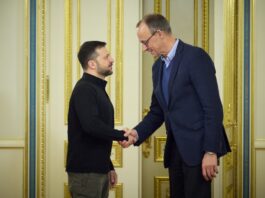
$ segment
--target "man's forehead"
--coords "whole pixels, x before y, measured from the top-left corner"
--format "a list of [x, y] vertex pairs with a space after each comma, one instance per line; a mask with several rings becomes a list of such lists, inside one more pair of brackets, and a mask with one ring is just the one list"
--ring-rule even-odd
[[104, 54], [108, 53], [108, 51], [106, 47], [100, 47], [102, 48], [98, 48], [96, 51], [100, 54]]
[[98, 48], [96, 51], [98, 55], [97, 57], [105, 57], [109, 55], [109, 53], [106, 47], [101, 47], [103, 48]]
[[150, 32], [148, 26], [146, 24], [142, 24], [138, 27], [137, 34], [140, 36], [145, 36], [150, 34]]
[[141, 31], [146, 32], [144, 31], [149, 31], [148, 27], [145, 23], [141, 23], [138, 27], [138, 30]]

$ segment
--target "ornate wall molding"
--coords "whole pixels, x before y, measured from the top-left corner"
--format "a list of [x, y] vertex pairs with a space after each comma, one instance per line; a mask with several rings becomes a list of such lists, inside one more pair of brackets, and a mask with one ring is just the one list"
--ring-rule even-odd
[[203, 25], [202, 32], [202, 48], [207, 52], [209, 52], [209, 0], [203, 0], [203, 14], [202, 21]]
[[42, 0], [37, 2], [37, 59], [37, 116], [37, 173], [37, 197], [46, 197], [46, 104], [48, 97], [48, 92], [46, 70], [46, 0]]
[[0, 149], [24, 149], [25, 147], [25, 141], [23, 140], [6, 140], [8, 139], [4, 140], [2, 140], [4, 139], [0, 140]]
[[166, 0], [166, 17], [169, 22], [170, 20], [170, 0]]
[[124, 25], [123, 21], [124, 19], [124, 4], [123, 0], [117, 0], [116, 3], [116, 66], [115, 75], [116, 73], [115, 80], [115, 124], [118, 125], [122, 125], [123, 121], [123, 41], [124, 33], [123, 29]]
[[154, 161], [157, 162], [163, 162], [164, 160], [164, 151], [166, 142], [166, 138], [168, 137], [165, 136], [155, 136], [154, 141]]
[[113, 191], [115, 195], [115, 198], [123, 198], [123, 183], [117, 183], [114, 187], [109, 190], [112, 191]]
[[169, 177], [167, 176], [156, 176], [154, 179], [155, 192], [155, 196], [153, 197], [157, 198], [161, 198], [163, 197], [168, 198], [170, 197], [169, 190]]
[[[76, 0], [77, 6], [77, 41], [76, 39], [77, 48], [76, 48], [78, 52], [81, 42], [80, 40], [81, 36], [81, 15], [80, 4], [80, 0]], [[76, 63], [77, 62], [76, 66], [77, 64], [77, 73], [76, 77], [77, 75], [77, 80], [80, 79], [81, 75], [80, 77], [81, 73], [81, 66], [78, 59], [77, 59]]]
[[121, 167], [119, 168], [123, 167], [123, 155], [122, 148], [117, 142], [113, 142], [112, 147], [111, 156], [111, 160], [113, 164], [114, 167]]
[[254, 142], [254, 146], [255, 150], [264, 150], [265, 148], [265, 139], [256, 139]]
[[238, 51], [239, 47], [238, 43], [240, 42], [238, 32], [239, 25], [238, 12], [238, 0], [225, 0], [224, 3], [224, 25], [225, 29], [224, 42], [224, 106], [224, 124], [231, 148], [233, 151], [223, 158], [223, 172], [222, 176], [223, 184], [223, 195], [229, 197], [229, 196], [236, 197], [240, 197], [240, 188], [241, 184], [239, 184], [242, 173], [238, 172], [238, 168], [241, 171], [238, 160], [242, 152], [238, 140], [240, 136], [241, 131], [239, 130], [241, 126], [241, 103], [239, 99], [243, 99], [239, 88], [242, 83], [240, 80], [242, 71], [239, 62], [240, 53]]
[[194, 45], [197, 46], [198, 46], [198, 0], [194, 0]]
[[[111, 11], [112, 7], [111, 0], [107, 0], [107, 48], [110, 53], [112, 48], [111, 42], [112, 40], [111, 32], [112, 28], [111, 29], [112, 21], [112, 9]], [[106, 90], [109, 96], [111, 96], [111, 79], [109, 76], [107, 79], [108, 83], [107, 84]]]
[[161, 6], [162, 8], [161, 4], [161, 0], [154, 0], [154, 13], [162, 14], [161, 13], [161, 9], [162, 11]]
[[65, 0], [65, 53], [65, 62], [64, 81], [64, 95], [65, 93], [64, 100], [64, 119], [66, 125], [67, 123], [68, 107], [71, 93], [72, 91], [72, 52], [73, 54], [72, 45], [72, 0]]

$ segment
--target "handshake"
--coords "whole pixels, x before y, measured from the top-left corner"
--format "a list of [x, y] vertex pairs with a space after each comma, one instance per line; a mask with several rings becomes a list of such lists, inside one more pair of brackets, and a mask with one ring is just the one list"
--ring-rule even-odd
[[136, 142], [137, 142], [138, 138], [138, 134], [136, 130], [135, 129], [131, 129], [125, 128], [126, 129], [122, 129], [125, 131], [124, 136], [129, 138], [128, 139], [128, 140], [119, 141], [119, 144], [124, 148], [128, 148], [128, 147]]

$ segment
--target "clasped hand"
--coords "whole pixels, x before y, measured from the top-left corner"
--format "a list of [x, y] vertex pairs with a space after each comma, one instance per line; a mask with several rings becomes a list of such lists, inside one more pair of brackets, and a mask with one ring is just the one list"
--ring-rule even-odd
[[126, 129], [122, 129], [125, 131], [124, 136], [129, 138], [127, 139], [129, 140], [119, 141], [119, 143], [123, 148], [127, 148], [131, 145], [135, 143], [138, 139], [138, 135], [136, 130], [135, 129], [131, 129], [125, 128]]

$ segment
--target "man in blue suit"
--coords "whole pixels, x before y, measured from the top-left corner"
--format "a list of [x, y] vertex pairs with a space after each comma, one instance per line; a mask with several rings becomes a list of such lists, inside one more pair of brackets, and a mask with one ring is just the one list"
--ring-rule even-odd
[[231, 151], [222, 123], [223, 119], [223, 112], [219, 94], [214, 65], [210, 57], [203, 49], [189, 45], [176, 38], [172, 35], [171, 28], [168, 22], [164, 16], [157, 14], [151, 14], [146, 16], [137, 23], [137, 36], [142, 45], [144, 51], [148, 52], [152, 55], [157, 58], [152, 68], [153, 91], [150, 111], [144, 119], [133, 129], [127, 131], [126, 135], [132, 135], [136, 137], [137, 142], [121, 142], [122, 147], [127, 147], [131, 144], [139, 145], [165, 122], [167, 134], [167, 139], [164, 156], [164, 166], [169, 169], [170, 189], [170, 197], [175, 198], [206, 198], [211, 197], [211, 180], [215, 177], [217, 172], [218, 158]]

